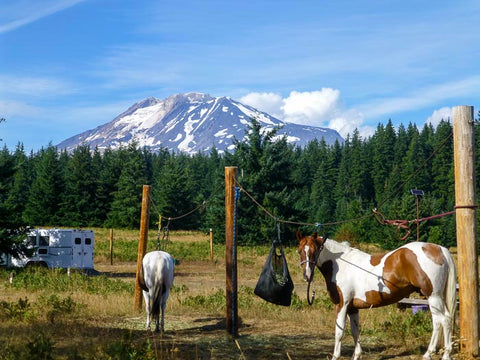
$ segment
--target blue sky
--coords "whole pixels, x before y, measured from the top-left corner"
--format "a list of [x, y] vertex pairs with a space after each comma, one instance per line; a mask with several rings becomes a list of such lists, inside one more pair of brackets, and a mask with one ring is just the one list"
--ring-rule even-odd
[[39, 149], [108, 122], [134, 103], [151, 96], [163, 99], [176, 93], [201, 92], [216, 96], [226, 96], [242, 101], [287, 121], [334, 128], [344, 136], [357, 127], [363, 136], [371, 134], [379, 124], [392, 119], [394, 125], [414, 123], [421, 127], [428, 121], [435, 123], [451, 114], [451, 107], [458, 105], [472, 105], [478, 114], [480, 102], [480, 1], [443, 1], [401, 0], [344, 1], [302, 0], [213, 1], [37, 0], [0, 0], [0, 117], [7, 120], [0, 124], [0, 143], [13, 151], [20, 141], [27, 151]]

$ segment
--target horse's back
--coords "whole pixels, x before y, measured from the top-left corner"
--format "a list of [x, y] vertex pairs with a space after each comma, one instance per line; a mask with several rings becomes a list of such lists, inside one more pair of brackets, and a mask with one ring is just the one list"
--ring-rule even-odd
[[155, 282], [161, 279], [164, 284], [169, 287], [173, 284], [174, 272], [174, 262], [173, 258], [169, 253], [162, 251], [153, 251], [146, 254], [143, 259], [143, 263], [145, 275], [145, 280], [147, 287], [151, 288]]

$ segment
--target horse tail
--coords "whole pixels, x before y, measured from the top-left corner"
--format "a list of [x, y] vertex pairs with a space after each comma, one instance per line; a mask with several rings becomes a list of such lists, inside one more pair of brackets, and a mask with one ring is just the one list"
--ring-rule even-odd
[[140, 272], [138, 278], [138, 283], [141, 289], [148, 292], [148, 287], [146, 286], [144, 274], [145, 274], [144, 271], [143, 266], [144, 268], [143, 262], [142, 265], [140, 267]]
[[152, 315], [155, 320], [157, 318], [156, 317], [160, 315], [163, 292], [164, 279], [163, 278], [162, 270], [161, 266], [158, 266], [156, 271], [157, 273], [156, 279], [155, 279], [153, 288], [152, 311]]
[[446, 248], [441, 248], [447, 260], [448, 268], [448, 274], [447, 281], [444, 292], [444, 299], [448, 310], [451, 316], [451, 323], [453, 328], [455, 317], [457, 298], [456, 292], [457, 276], [455, 264], [453, 259], [450, 253]]

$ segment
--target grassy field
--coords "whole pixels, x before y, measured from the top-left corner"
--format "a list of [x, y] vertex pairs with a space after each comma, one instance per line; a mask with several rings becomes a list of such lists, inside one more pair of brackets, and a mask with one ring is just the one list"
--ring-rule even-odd
[[[334, 345], [334, 314], [318, 272], [314, 285], [317, 295], [313, 306], [308, 306], [305, 295], [306, 289], [294, 247], [286, 249], [289, 267], [295, 286], [291, 307], [277, 306], [266, 302], [254, 295], [253, 291], [270, 246], [238, 248], [238, 312], [240, 320], [239, 336], [234, 340], [225, 329], [225, 247], [220, 245], [214, 245], [214, 260], [210, 261], [209, 235], [196, 232], [172, 232], [167, 250], [179, 261], [175, 271], [175, 283], [168, 301], [163, 335], [145, 331], [145, 311], [134, 311], [134, 285], [139, 231], [114, 230], [114, 249], [113, 266], [109, 262], [109, 229], [94, 229], [96, 238], [95, 251], [95, 268], [100, 275], [90, 276], [75, 272], [68, 276], [65, 270], [14, 270], [13, 282], [8, 281], [12, 270], [0, 270], [0, 359], [243, 359], [329, 359]], [[420, 312], [414, 315], [410, 309], [402, 310], [393, 305], [384, 308], [361, 311], [361, 340], [365, 359], [420, 359], [429, 341], [431, 330], [430, 312]], [[348, 330], [342, 346], [344, 358], [350, 358], [353, 352], [353, 342]], [[151, 230], [147, 250], [153, 250], [157, 243], [156, 233]], [[368, 248], [373, 253], [376, 249]]]

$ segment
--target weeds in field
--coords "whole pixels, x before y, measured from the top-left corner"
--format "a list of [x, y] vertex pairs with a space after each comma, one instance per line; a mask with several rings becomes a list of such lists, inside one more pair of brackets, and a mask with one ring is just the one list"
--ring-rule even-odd
[[50, 337], [43, 332], [40, 332], [34, 336], [33, 340], [29, 341], [25, 346], [21, 347], [17, 347], [3, 341], [0, 341], [0, 348], [2, 351], [1, 358], [4, 360], [53, 360], [54, 358], [53, 353], [55, 348], [54, 343]]
[[[111, 279], [103, 275], [99, 276], [87, 276], [78, 272], [73, 272], [69, 277], [65, 269], [30, 268], [32, 269], [16, 269], [13, 283], [5, 285], [17, 289], [22, 289], [30, 291], [42, 291], [47, 290], [55, 292], [78, 291], [83, 291], [90, 294], [107, 294], [124, 292], [133, 294], [134, 289], [133, 284], [129, 284], [119, 280]], [[10, 272], [0, 268], [0, 278], [8, 278]]]
[[119, 360], [130, 360], [143, 359], [147, 360], [152, 359], [157, 359], [155, 351], [149, 339], [145, 341], [138, 344], [133, 339], [132, 333], [128, 331], [124, 333], [122, 340], [113, 342], [107, 346], [105, 351], [108, 356], [112, 359]]
[[432, 331], [432, 322], [430, 312], [424, 311], [420, 311], [414, 314], [410, 314], [410, 310], [402, 311], [397, 309], [388, 313], [386, 319], [380, 325], [383, 330], [391, 335], [400, 339], [405, 339], [409, 336], [420, 337], [424, 336], [429, 337]]
[[31, 305], [26, 297], [24, 299], [20, 298], [17, 302], [8, 302], [4, 301], [0, 302], [0, 318], [18, 320], [27, 320], [32, 317], [32, 310]]
[[61, 299], [58, 295], [54, 294], [48, 297], [42, 296], [40, 298], [40, 302], [48, 309], [46, 312], [46, 316], [48, 320], [51, 324], [55, 323], [56, 319], [60, 318], [61, 320], [67, 316], [74, 316], [76, 311], [79, 306], [74, 302], [70, 296], [63, 299]]
[[41, 332], [35, 336], [34, 340], [28, 343], [27, 347], [29, 359], [36, 360], [36, 359], [40, 360], [53, 360], [53, 356], [52, 353], [54, 349], [54, 342], [48, 336]]

